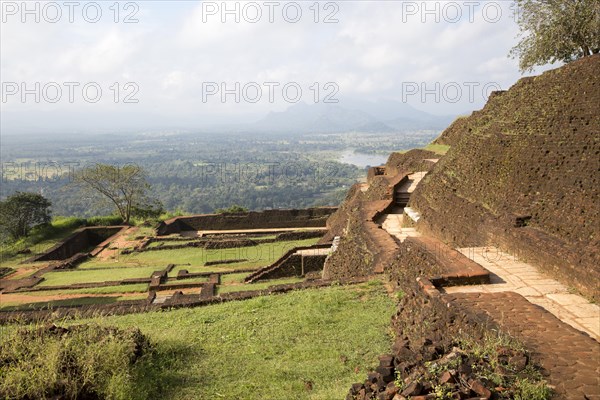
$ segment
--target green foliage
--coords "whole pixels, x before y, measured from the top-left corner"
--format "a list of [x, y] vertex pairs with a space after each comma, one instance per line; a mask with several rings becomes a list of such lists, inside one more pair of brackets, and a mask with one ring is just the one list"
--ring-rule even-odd
[[144, 204], [134, 204], [131, 211], [133, 217], [144, 220], [158, 220], [165, 211], [161, 202], [155, 199], [150, 199]]
[[[551, 398], [552, 392], [538, 370], [531, 364], [527, 365], [523, 370], [517, 371], [499, 357], [505, 350], [527, 354], [523, 344], [512, 337], [499, 331], [490, 331], [481, 340], [472, 338], [464, 335], [457, 340], [459, 347], [465, 351], [471, 359], [476, 361], [471, 364], [475, 374], [481, 379], [489, 381], [496, 385], [511, 389], [513, 393], [513, 398], [523, 400], [547, 400]], [[458, 366], [452, 364], [452, 369]]]
[[404, 298], [405, 294], [404, 290], [398, 289], [395, 294], [396, 299], [399, 301], [400, 301]]
[[70, 289], [57, 291], [53, 290], [43, 290], [27, 292], [21, 292], [25, 295], [44, 297], [60, 294], [60, 295], [79, 294], [93, 294], [138, 293], [142, 293], [147, 292], [148, 285], [144, 283], [140, 284], [135, 284], [119, 285], [98, 287], [75, 289]]
[[99, 216], [87, 218], [86, 223], [87, 226], [104, 226], [119, 225], [123, 223], [122, 217], [115, 215], [111, 215], [107, 216]]
[[14, 240], [27, 236], [32, 227], [36, 225], [50, 223], [50, 212], [51, 202], [39, 193], [16, 192], [5, 200], [0, 202], [0, 231], [6, 232]]
[[233, 205], [227, 208], [220, 208], [215, 210], [215, 213], [220, 214], [244, 213], [249, 211], [248, 208], [237, 205]]
[[[251, 210], [260, 210], [268, 208], [303, 208], [321, 205], [335, 206], [343, 200], [349, 187], [365, 174], [364, 168], [339, 162], [340, 154], [349, 148], [355, 148], [366, 153], [388, 154], [391, 148], [398, 149], [420, 147], [433, 140], [438, 131], [412, 131], [375, 134], [360, 133], [303, 135], [290, 134], [283, 138], [278, 135], [244, 134], [221, 134], [209, 135], [171, 134], [156, 140], [149, 140], [143, 135], [122, 135], [109, 141], [102, 137], [82, 136], [76, 139], [47, 142], [3, 142], [3, 152], [11, 156], [3, 162], [25, 160], [38, 161], [41, 154], [56, 161], [59, 165], [71, 163], [75, 153], [80, 164], [109, 163], [120, 165], [134, 162], [147, 172], [147, 180], [152, 186], [151, 193], [158, 198], [169, 212], [181, 210], [187, 214], [210, 213], [216, 209], [238, 204]], [[8, 175], [3, 183], [3, 193], [8, 194], [18, 191], [44, 191], [44, 195], [53, 202], [53, 210], [56, 215], [92, 216], [111, 213], [114, 208], [108, 201], [98, 202], [99, 195], [90, 196], [81, 186], [68, 185], [68, 178], [31, 181]]]
[[292, 277], [290, 278], [286, 278], [276, 279], [270, 280], [260, 281], [256, 283], [246, 284], [236, 284], [232, 285], [224, 284], [219, 286], [218, 291], [219, 294], [242, 291], [263, 290], [275, 285], [287, 284], [298, 283], [303, 281], [303, 279], [298, 277]]
[[117, 166], [105, 164], [96, 164], [96, 165], [85, 168], [75, 174], [74, 180], [84, 188], [93, 193], [102, 195], [106, 199], [114, 206], [124, 223], [128, 224], [133, 214], [134, 210], [145, 213], [157, 213], [159, 216], [162, 212], [162, 205], [152, 205], [147, 193], [150, 186], [146, 180], [146, 175], [144, 171], [141, 167], [132, 164], [121, 166]]
[[544, 381], [532, 381], [528, 379], [524, 379], [516, 381], [514, 400], [546, 400], [552, 398], [552, 390], [547, 385]]
[[186, 214], [183, 210], [179, 209], [176, 210], [172, 212], [164, 212], [158, 217], [158, 221], [163, 221], [176, 217], [183, 216]]
[[20, 399], [25, 398], [46, 399], [58, 397], [65, 398], [89, 398], [124, 399], [131, 398], [137, 388], [133, 379], [134, 363], [140, 353], [148, 348], [148, 343], [144, 336], [136, 329], [120, 330], [92, 325], [82, 325], [62, 332], [61, 328], [36, 326], [15, 329], [11, 332], [3, 332], [0, 338], [0, 397], [8, 399]]
[[445, 384], [441, 384], [443, 385], [437, 385], [433, 387], [434, 391], [433, 391], [436, 400], [449, 400], [453, 399], [452, 387], [453, 386]]
[[49, 230], [59, 231], [63, 231], [72, 230], [88, 225], [88, 221], [84, 218], [70, 217], [56, 216], [52, 218], [51, 228]]
[[600, 52], [600, 2], [596, 0], [516, 0], [516, 4], [519, 11], [518, 21], [521, 31], [521, 40], [511, 51], [511, 57], [520, 59], [520, 67], [522, 71], [532, 70], [534, 66], [560, 61], [567, 62]]
[[450, 148], [451, 147], [447, 145], [435, 144], [429, 144], [423, 148], [426, 150], [431, 151], [439, 155], [445, 155]]
[[[25, 249], [29, 249], [36, 253], [40, 253], [45, 251], [69, 235], [76, 229], [87, 226], [98, 226], [117, 225], [122, 223], [122, 219], [118, 216], [102, 216], [87, 218], [68, 217], [58, 216], [53, 218], [51, 223], [47, 224], [38, 225], [32, 228], [26, 237], [21, 238], [8, 243], [4, 243], [0, 251], [0, 257], [3, 262], [15, 257], [16, 253]], [[26, 258], [32, 255], [25, 255]]]

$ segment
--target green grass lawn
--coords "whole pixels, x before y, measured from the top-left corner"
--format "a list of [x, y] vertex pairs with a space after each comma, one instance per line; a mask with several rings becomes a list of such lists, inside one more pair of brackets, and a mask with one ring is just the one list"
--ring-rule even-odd
[[303, 282], [304, 278], [291, 277], [287, 278], [276, 279], [270, 280], [260, 281], [256, 283], [246, 284], [236, 284], [232, 285], [227, 283], [218, 286], [218, 294], [241, 291], [261, 290], [276, 285], [294, 283]]
[[[126, 269], [134, 267], [140, 267], [145, 266], [140, 263], [130, 262], [126, 264], [119, 262], [119, 260], [100, 260], [92, 258], [88, 260], [77, 266], [77, 270], [96, 270], [113, 269], [117, 270], [122, 268]], [[157, 269], [162, 269], [166, 267], [166, 264], [160, 268], [154, 268]]]
[[[245, 301], [227, 303], [199, 308], [98, 318], [94, 322], [123, 328], [137, 326], [150, 338], [155, 347], [154, 354], [137, 364], [138, 371], [134, 376], [135, 396], [140, 399], [157, 398], [168, 400], [219, 399], [269, 400], [294, 399], [328, 400], [344, 398], [353, 382], [364, 381], [365, 373], [377, 366], [377, 355], [389, 351], [391, 340], [389, 327], [394, 305], [379, 282], [372, 282], [360, 285], [298, 291], [282, 295], [260, 297]], [[307, 390], [304, 384], [308, 381], [312, 382], [313, 390]], [[69, 323], [85, 323], [89, 320]]]
[[246, 277], [251, 273], [235, 273], [231, 274], [227, 274], [221, 275], [221, 282], [222, 284], [233, 283], [231, 282], [238, 283], [242, 283], [245, 277]]
[[152, 248], [161, 247], [166, 248], [171, 247], [178, 246], [194, 242], [197, 242], [194, 240], [188, 240], [186, 241], [154, 241], [150, 243], [147, 247], [148, 248]]
[[[318, 240], [317, 238], [303, 240], [287, 241], [260, 244], [256, 246], [227, 249], [218, 249], [188, 248], [156, 251], [119, 255], [116, 260], [99, 260], [93, 259], [85, 262], [78, 266], [77, 270], [113, 269], [115, 275], [121, 274], [115, 269], [128, 269], [132, 267], [151, 266], [156, 270], [165, 268], [169, 264], [182, 264], [175, 267], [168, 276], [175, 277], [180, 269], [187, 269], [190, 273], [215, 271], [216, 272], [237, 269], [267, 266], [293, 247], [314, 245]], [[229, 260], [232, 259], [247, 259], [248, 261], [232, 264], [214, 265], [206, 267], [203, 264], [209, 261]]]
[[44, 307], [70, 306], [81, 305], [104, 304], [108, 304], [126, 300], [138, 300], [148, 298], [146, 293], [133, 296], [112, 296], [90, 297], [81, 296], [83, 297], [49, 301], [42, 301], [30, 303], [10, 302], [2, 302], [0, 305], [0, 309], [7, 311], [15, 309], [22, 310], [38, 309]]
[[197, 277], [193, 278], [175, 280], [169, 280], [166, 284], [162, 284], [167, 286], [172, 285], [187, 284], [208, 282], [209, 281], [209, 277]]
[[137, 230], [134, 233], [127, 235], [127, 239], [130, 240], [134, 240], [136, 237], [141, 236], [154, 236], [155, 234], [155, 229], [151, 227], [141, 226], [139, 226]]
[[107, 281], [113, 281], [134, 278], [148, 278], [156, 269], [161, 269], [153, 266], [148, 266], [144, 267], [128, 267], [107, 269], [80, 270], [76, 269], [71, 271], [55, 272], [49, 272], [43, 275], [44, 279], [38, 286], [46, 286], [69, 285], [79, 283], [89, 283]]
[[41, 297], [50, 296], [61, 294], [105, 294], [147, 292], [148, 286], [147, 284], [130, 284], [126, 285], [119, 285], [102, 287], [77, 289], [59, 290], [60, 291], [52, 290], [48, 290], [25, 292], [21, 294]]
[[[43, 253], [70, 235], [77, 229], [85, 225], [93, 219], [88, 220], [71, 217], [55, 217], [51, 223], [47, 225], [41, 225], [33, 228], [27, 237], [23, 238], [12, 243], [0, 246], [0, 264], [8, 266], [15, 265], [37, 254]], [[26, 249], [30, 249], [33, 253], [19, 255], [14, 253]], [[104, 217], [99, 217], [95, 220], [101, 221]]]
[[[50, 235], [50, 237], [36, 242], [37, 238], [28, 238], [20, 240], [13, 244], [0, 246], [0, 258], [2, 266], [13, 266], [18, 269], [18, 264], [37, 254], [43, 253], [73, 233], [74, 230], [64, 229]], [[13, 254], [16, 252], [24, 249], [29, 249], [33, 252], [29, 254]]]

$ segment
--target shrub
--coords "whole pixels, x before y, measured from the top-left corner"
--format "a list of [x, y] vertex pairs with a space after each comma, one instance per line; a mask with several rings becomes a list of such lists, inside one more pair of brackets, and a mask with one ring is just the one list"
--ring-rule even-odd
[[87, 226], [102, 226], [119, 225], [123, 223], [122, 217], [115, 215], [110, 215], [108, 216], [101, 216], [91, 217], [87, 219]]
[[215, 210], [216, 215], [217, 214], [228, 214], [241, 213], [245, 213], [249, 211], [248, 208], [241, 206], [237, 205], [233, 205], [227, 208], [219, 208]]
[[52, 226], [56, 229], [61, 230], [75, 229], [86, 225], [88, 221], [84, 218], [72, 217], [66, 217], [58, 216], [53, 218], [52, 222]]
[[92, 325], [82, 325], [65, 328], [50, 325], [14, 329], [11, 333], [3, 333], [0, 344], [0, 397], [8, 399], [44, 399], [57, 397], [69, 399], [81, 398], [92, 399], [116, 399], [129, 398], [135, 389], [132, 379], [134, 362], [149, 348], [147, 339], [136, 329], [120, 330], [115, 328]]
[[539, 381], [535, 382], [528, 379], [524, 379], [517, 381], [515, 389], [515, 400], [545, 400], [551, 398], [552, 394], [551, 388], [543, 381]]

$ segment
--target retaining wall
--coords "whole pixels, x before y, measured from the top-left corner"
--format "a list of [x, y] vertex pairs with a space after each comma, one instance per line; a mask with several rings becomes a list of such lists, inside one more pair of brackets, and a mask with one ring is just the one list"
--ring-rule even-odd
[[187, 231], [214, 230], [270, 229], [279, 228], [326, 227], [326, 220], [337, 209], [334, 207], [280, 210], [267, 210], [259, 212], [213, 214], [198, 215], [174, 218], [161, 223], [157, 229], [157, 235], [167, 235]]
[[88, 253], [96, 247], [106, 241], [126, 227], [122, 226], [108, 226], [106, 227], [87, 227], [76, 230], [73, 234], [62, 241], [41, 255], [30, 258], [26, 262], [48, 261], [55, 260], [65, 260], [79, 253]]

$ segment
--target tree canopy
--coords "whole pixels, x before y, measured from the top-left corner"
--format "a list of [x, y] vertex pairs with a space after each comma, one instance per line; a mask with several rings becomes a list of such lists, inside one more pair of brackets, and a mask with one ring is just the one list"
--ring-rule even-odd
[[227, 208], [219, 208], [215, 210], [215, 213], [220, 214], [221, 214], [244, 213], [249, 211], [248, 208], [238, 205], [233, 205]]
[[50, 222], [51, 218], [50, 213], [51, 202], [40, 194], [24, 192], [16, 192], [5, 200], [0, 202], [0, 225], [4, 231], [8, 233], [13, 239], [18, 239], [27, 235], [33, 226]]
[[521, 41], [511, 50], [510, 55], [514, 58], [519, 58], [519, 64], [521, 71], [532, 70], [534, 66], [557, 62], [568, 62], [584, 57], [600, 53], [600, 0], [516, 0]]
[[93, 192], [101, 194], [104, 198], [109, 200], [115, 207], [119, 215], [125, 224], [129, 223], [130, 219], [134, 212], [147, 207], [151, 202], [148, 194], [148, 190], [150, 186], [147, 182], [145, 173], [143, 169], [136, 165], [115, 166], [104, 164], [96, 164], [96, 165], [84, 168], [75, 174], [75, 182], [81, 184], [87, 189]]

